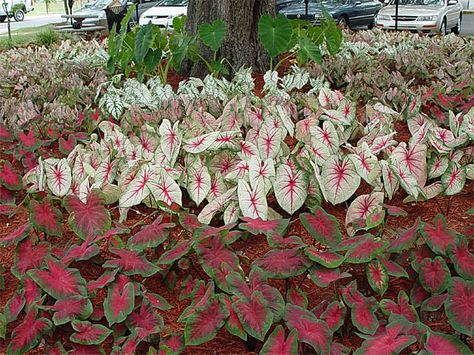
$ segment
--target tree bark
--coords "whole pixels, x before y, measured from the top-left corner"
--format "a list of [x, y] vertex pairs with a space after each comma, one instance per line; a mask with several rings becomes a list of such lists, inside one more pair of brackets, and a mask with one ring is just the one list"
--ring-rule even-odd
[[[188, 7], [188, 17], [186, 25], [187, 31], [191, 34], [196, 34], [199, 24], [204, 23], [210, 23], [218, 19], [222, 19], [226, 24], [227, 30], [227, 34], [223, 44], [218, 54], [219, 59], [225, 58], [225, 65], [228, 66], [231, 72], [238, 70], [241, 66], [251, 67], [255, 70], [260, 71], [265, 71], [268, 66], [268, 57], [259, 42], [258, 37], [258, 22], [262, 14], [270, 14], [274, 15], [276, 10], [275, 0], [190, 0]], [[196, 63], [192, 65], [189, 64], [183, 68], [186, 73], [195, 76], [202, 77], [207, 74], [207, 70], [203, 63]], [[201, 48], [203, 54], [206, 59], [211, 59], [211, 52], [206, 48]]]

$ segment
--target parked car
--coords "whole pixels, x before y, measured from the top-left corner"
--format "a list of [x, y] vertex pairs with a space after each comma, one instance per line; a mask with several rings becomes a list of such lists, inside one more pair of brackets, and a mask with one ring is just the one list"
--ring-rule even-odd
[[[399, 0], [398, 19], [398, 29], [422, 32], [427, 33], [437, 33], [446, 34], [449, 29], [455, 33], [459, 33], [461, 27], [462, 15], [462, 7], [458, 0]], [[391, 0], [388, 5], [380, 11], [376, 19], [376, 27], [383, 29], [395, 29], [395, 10], [396, 12], [395, 0]]]
[[163, 28], [172, 28], [173, 18], [176, 17], [187, 14], [187, 10], [188, 0], [161, 0], [153, 7], [144, 12], [140, 18], [139, 25], [145, 25], [149, 23], [156, 25]]
[[[341, 25], [346, 25], [351, 28], [367, 27], [372, 28], [375, 22], [375, 15], [382, 9], [382, 4], [377, 0], [309, 0], [308, 7], [308, 20], [313, 22], [318, 23], [323, 16], [322, 11], [323, 7], [327, 10], [332, 17]], [[301, 0], [296, 3], [290, 4], [279, 12], [291, 19], [300, 18], [305, 19], [305, 1]]]
[[[30, 12], [34, 10], [33, 0], [7, 0], [7, 11], [10, 18], [14, 18], [16, 22], [17, 21], [23, 21], [26, 13]], [[4, 22], [7, 18], [7, 14], [3, 7], [3, 0], [0, 0], [0, 22]]]
[[297, 3], [301, 0], [276, 0], [276, 8], [277, 12], [278, 12], [289, 5], [294, 4], [292, 3]]

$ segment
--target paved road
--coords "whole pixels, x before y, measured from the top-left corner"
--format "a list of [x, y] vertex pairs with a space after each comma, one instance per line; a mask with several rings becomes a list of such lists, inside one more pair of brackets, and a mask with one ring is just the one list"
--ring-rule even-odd
[[[26, 13], [24, 21], [20, 22], [17, 22], [13, 19], [11, 19], [11, 29], [13, 30], [23, 28], [40, 26], [53, 23], [61, 22], [65, 19], [61, 19], [60, 14], [52, 15], [34, 16], [30, 16]], [[0, 34], [7, 33], [7, 22], [5, 21], [4, 23], [0, 23]]]

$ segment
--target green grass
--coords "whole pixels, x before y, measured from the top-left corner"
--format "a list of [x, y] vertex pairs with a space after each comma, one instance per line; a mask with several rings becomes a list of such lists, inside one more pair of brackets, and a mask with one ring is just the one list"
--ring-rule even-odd
[[[28, 46], [26, 45], [32, 44], [41, 45], [46, 43], [41, 43], [45, 36], [51, 36], [52, 26], [50, 25], [43, 25], [43, 26], [24, 28], [18, 29], [12, 31], [12, 40], [10, 44], [7, 33], [0, 34], [0, 51], [6, 50], [15, 47]], [[58, 35], [58, 39], [62, 36]]]
[[[48, 13], [46, 10], [46, 2], [42, 1], [43, 2], [35, 2], [34, 6], [34, 10], [26, 15], [29, 16], [43, 16], [47, 14], [64, 14], [65, 12], [64, 5], [63, 1], [50, 2], [48, 8]], [[79, 9], [89, 1], [83, 0], [76, 0], [73, 7], [73, 12]]]

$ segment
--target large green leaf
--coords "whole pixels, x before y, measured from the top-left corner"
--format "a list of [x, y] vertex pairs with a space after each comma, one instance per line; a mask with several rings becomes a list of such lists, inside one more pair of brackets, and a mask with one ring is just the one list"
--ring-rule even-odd
[[264, 47], [271, 57], [276, 57], [281, 54], [282, 54], [290, 49], [290, 44], [293, 30], [290, 21], [284, 16], [280, 14], [276, 17], [272, 17], [268, 15], [264, 15], [259, 19], [258, 29], [259, 37]]
[[217, 20], [212, 23], [204, 23], [199, 26], [198, 31], [199, 37], [205, 45], [209, 47], [212, 51], [216, 52], [221, 46], [225, 37], [226, 33], [226, 26], [223, 20]]

